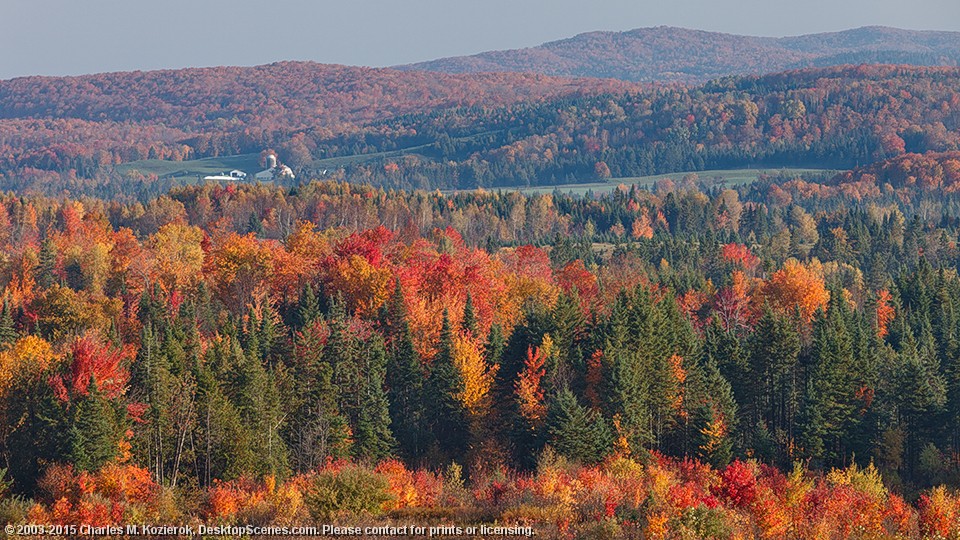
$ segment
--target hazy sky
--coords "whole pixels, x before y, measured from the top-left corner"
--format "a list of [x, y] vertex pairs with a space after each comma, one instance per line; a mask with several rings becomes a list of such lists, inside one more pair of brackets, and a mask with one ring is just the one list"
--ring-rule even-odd
[[33, 74], [58, 75], [127, 70], [222, 65], [255, 65], [281, 60], [305, 60], [356, 65], [385, 66], [489, 50], [531, 46], [592, 30], [623, 30], [648, 26], [667, 25], [753, 35], [779, 36], [838, 30], [868, 25], [960, 31], [960, 0], [472, 0], [274, 0], [253, 2], [241, 0], [0, 0], [0, 79]]

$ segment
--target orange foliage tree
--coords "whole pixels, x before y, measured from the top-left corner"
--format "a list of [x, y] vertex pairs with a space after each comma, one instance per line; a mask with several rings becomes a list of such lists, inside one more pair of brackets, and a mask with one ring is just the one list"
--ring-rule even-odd
[[882, 289], [877, 292], [877, 296], [875, 310], [877, 336], [882, 339], [886, 337], [888, 333], [888, 327], [890, 323], [894, 318], [896, 314], [892, 302], [892, 295], [887, 289]]
[[802, 264], [794, 259], [789, 259], [780, 270], [776, 271], [764, 285], [762, 291], [763, 297], [773, 308], [783, 314], [792, 315], [795, 311], [799, 312], [802, 322], [809, 324], [817, 310], [825, 308], [830, 298], [830, 293], [826, 288], [821, 274], [816, 268]]
[[546, 336], [541, 347], [529, 347], [527, 353], [523, 369], [520, 373], [515, 384], [515, 390], [519, 403], [521, 415], [529, 421], [537, 422], [543, 419], [546, 413], [546, 407], [544, 401], [544, 393], [541, 382], [545, 374], [545, 363], [552, 347], [550, 337]]

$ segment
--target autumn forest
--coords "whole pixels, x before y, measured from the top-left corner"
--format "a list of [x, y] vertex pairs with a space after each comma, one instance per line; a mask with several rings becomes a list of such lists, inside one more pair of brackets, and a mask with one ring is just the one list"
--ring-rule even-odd
[[[721, 78], [702, 84], [661, 84], [509, 73], [447, 74], [282, 62], [255, 68], [218, 68], [0, 80], [0, 224], [0, 519], [6, 524], [107, 525], [133, 523], [282, 526], [329, 523], [529, 526], [546, 538], [958, 538], [960, 524], [960, 69], [865, 64]], [[128, 165], [146, 160], [175, 162], [269, 151], [298, 173], [294, 181], [215, 183], [143, 173]], [[755, 181], [730, 184], [710, 170], [768, 167]], [[563, 185], [587, 182], [598, 190], [566, 192]], [[642, 184], [633, 179], [657, 174], [670, 176]]]

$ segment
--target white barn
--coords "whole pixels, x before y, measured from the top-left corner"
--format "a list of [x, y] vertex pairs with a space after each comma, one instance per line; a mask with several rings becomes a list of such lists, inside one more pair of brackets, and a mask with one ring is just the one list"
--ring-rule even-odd
[[269, 181], [275, 178], [284, 178], [295, 179], [295, 176], [292, 170], [286, 165], [278, 165], [276, 156], [274, 154], [270, 154], [266, 157], [266, 161], [268, 168], [260, 172], [256, 173], [255, 178], [259, 181]]

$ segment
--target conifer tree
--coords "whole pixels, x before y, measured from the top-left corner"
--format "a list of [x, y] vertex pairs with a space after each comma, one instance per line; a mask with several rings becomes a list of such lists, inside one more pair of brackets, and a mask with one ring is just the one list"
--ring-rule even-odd
[[551, 314], [551, 328], [550, 332], [555, 346], [555, 354], [551, 355], [550, 362], [547, 367], [547, 391], [551, 393], [558, 390], [565, 385], [569, 386], [575, 384], [576, 374], [584, 371], [583, 360], [580, 345], [586, 322], [580, 306], [579, 300], [575, 294], [561, 294]]
[[12, 315], [12, 309], [10, 297], [6, 295], [3, 300], [2, 305], [2, 310], [0, 310], [0, 350], [13, 343], [18, 339], [19, 335], [15, 327]]
[[613, 309], [610, 320], [603, 352], [605, 360], [609, 363], [610, 391], [607, 397], [607, 410], [618, 432], [618, 436], [623, 438], [628, 445], [631, 452], [638, 453], [653, 443], [655, 439], [651, 428], [652, 420], [649, 395], [651, 386], [645, 372], [643, 358], [639, 349], [633, 346], [631, 342], [628, 309], [626, 296], [621, 295]]
[[56, 275], [57, 249], [53, 239], [48, 236], [41, 241], [40, 251], [38, 257], [38, 264], [36, 270], [36, 279], [38, 286], [45, 288], [50, 287], [60, 281]]
[[801, 350], [800, 337], [790, 320], [774, 312], [766, 305], [749, 342], [749, 365], [746, 373], [737, 378], [741, 386], [738, 398], [743, 400], [746, 425], [752, 427], [762, 423], [775, 438], [779, 434], [784, 441], [792, 436], [795, 428], [801, 390], [799, 355]]
[[290, 397], [292, 402], [288, 408], [294, 412], [287, 430], [287, 438], [296, 471], [301, 472], [312, 470], [328, 457], [342, 457], [348, 454], [349, 426], [339, 407], [340, 391], [334, 383], [334, 365], [330, 365], [330, 356], [326, 353], [327, 337], [327, 325], [320, 316], [298, 332], [294, 348], [295, 362], [292, 376], [298, 388]]
[[493, 405], [491, 423], [495, 432], [499, 434], [499, 443], [517, 466], [527, 468], [535, 466], [536, 456], [527, 453], [528, 447], [526, 430], [522, 421], [515, 392], [518, 378], [525, 365], [530, 350], [541, 346], [545, 335], [550, 329], [552, 325], [550, 313], [538, 305], [527, 305], [524, 310], [522, 321], [512, 332], [504, 345], [500, 337], [501, 327], [492, 327], [488, 342], [494, 347], [487, 349], [489, 363], [493, 364], [495, 358], [499, 358], [499, 368], [495, 374], [491, 397]]
[[299, 330], [316, 320], [321, 316], [321, 312], [319, 300], [312, 284], [308, 283], [301, 292], [297, 307], [295, 329]]
[[500, 365], [505, 345], [502, 327], [495, 322], [491, 327], [487, 337], [484, 349], [486, 353], [488, 364], [493, 365]]
[[463, 316], [461, 324], [461, 329], [474, 335], [478, 332], [478, 324], [477, 317], [473, 303], [473, 296], [468, 291], [466, 299]]
[[[210, 486], [215, 479], [227, 480], [237, 478], [251, 470], [254, 465], [256, 449], [251, 444], [249, 431], [245, 428], [236, 407], [230, 401], [221, 387], [218, 376], [210, 366], [213, 362], [208, 358], [207, 362], [199, 363], [195, 369], [195, 377], [197, 381], [197, 405], [198, 417], [196, 433], [198, 479], [203, 486]], [[219, 354], [215, 349], [207, 353], [211, 356]]]
[[897, 388], [898, 402], [901, 418], [906, 425], [907, 433], [906, 449], [908, 470], [912, 473], [916, 466], [922, 446], [931, 439], [947, 398], [945, 382], [939, 370], [939, 365], [931, 343], [932, 336], [929, 329], [929, 324], [925, 324], [919, 342], [915, 340], [912, 333], [908, 329], [901, 347], [899, 371], [897, 375]]
[[398, 280], [394, 292], [388, 303], [384, 322], [391, 340], [386, 374], [391, 430], [397, 442], [400, 454], [410, 462], [418, 462], [423, 458], [432, 441], [432, 433], [427, 429], [424, 393], [425, 380], [420, 358], [416, 351], [403, 302], [402, 291]]
[[730, 384], [721, 374], [715, 358], [705, 353], [704, 358], [691, 369], [688, 399], [690, 403], [690, 412], [691, 436], [695, 444], [695, 452], [698, 457], [717, 467], [724, 467], [733, 456], [733, 434], [737, 427], [737, 407]]
[[[280, 442], [280, 433], [283, 428], [284, 416], [281, 409], [280, 398], [273, 373], [266, 370], [260, 358], [259, 350], [254, 340], [252, 347], [249, 351], [242, 350], [237, 342], [233, 342], [230, 352], [233, 371], [234, 394], [233, 399], [240, 417], [249, 434], [249, 442], [255, 450], [256, 465], [254, 470], [259, 474], [284, 475], [287, 467], [287, 456], [285, 447]], [[253, 332], [250, 339], [256, 340], [256, 332]]]
[[123, 431], [118, 412], [98, 389], [94, 380], [90, 386], [88, 394], [74, 403], [69, 430], [69, 460], [78, 470], [89, 471], [96, 471], [109, 461], [116, 457]]
[[355, 433], [354, 455], [375, 462], [390, 455], [396, 443], [390, 429], [389, 403], [385, 388], [387, 356], [382, 339], [378, 336], [374, 336], [367, 345], [364, 355], [364, 376], [361, 390], [362, 394]]
[[436, 443], [443, 460], [453, 460], [465, 453], [469, 437], [466, 413], [462, 404], [457, 397], [463, 390], [463, 381], [453, 357], [453, 335], [448, 314], [445, 310], [443, 317], [440, 340], [437, 353], [430, 365], [430, 371], [425, 387], [428, 421]]
[[549, 405], [546, 423], [546, 430], [550, 445], [561, 455], [585, 464], [593, 464], [602, 461], [613, 449], [613, 438], [607, 422], [597, 413], [580, 404], [575, 395], [569, 388], [565, 387], [554, 395]]
[[[807, 451], [811, 456], [824, 458], [830, 463], [839, 463], [845, 454], [844, 444], [857, 419], [853, 391], [853, 344], [848, 329], [849, 312], [841, 295], [834, 294], [827, 311], [820, 313], [814, 323], [814, 333], [808, 368], [803, 419], [801, 430]], [[823, 455], [816, 455], [814, 449], [822, 448]]]

